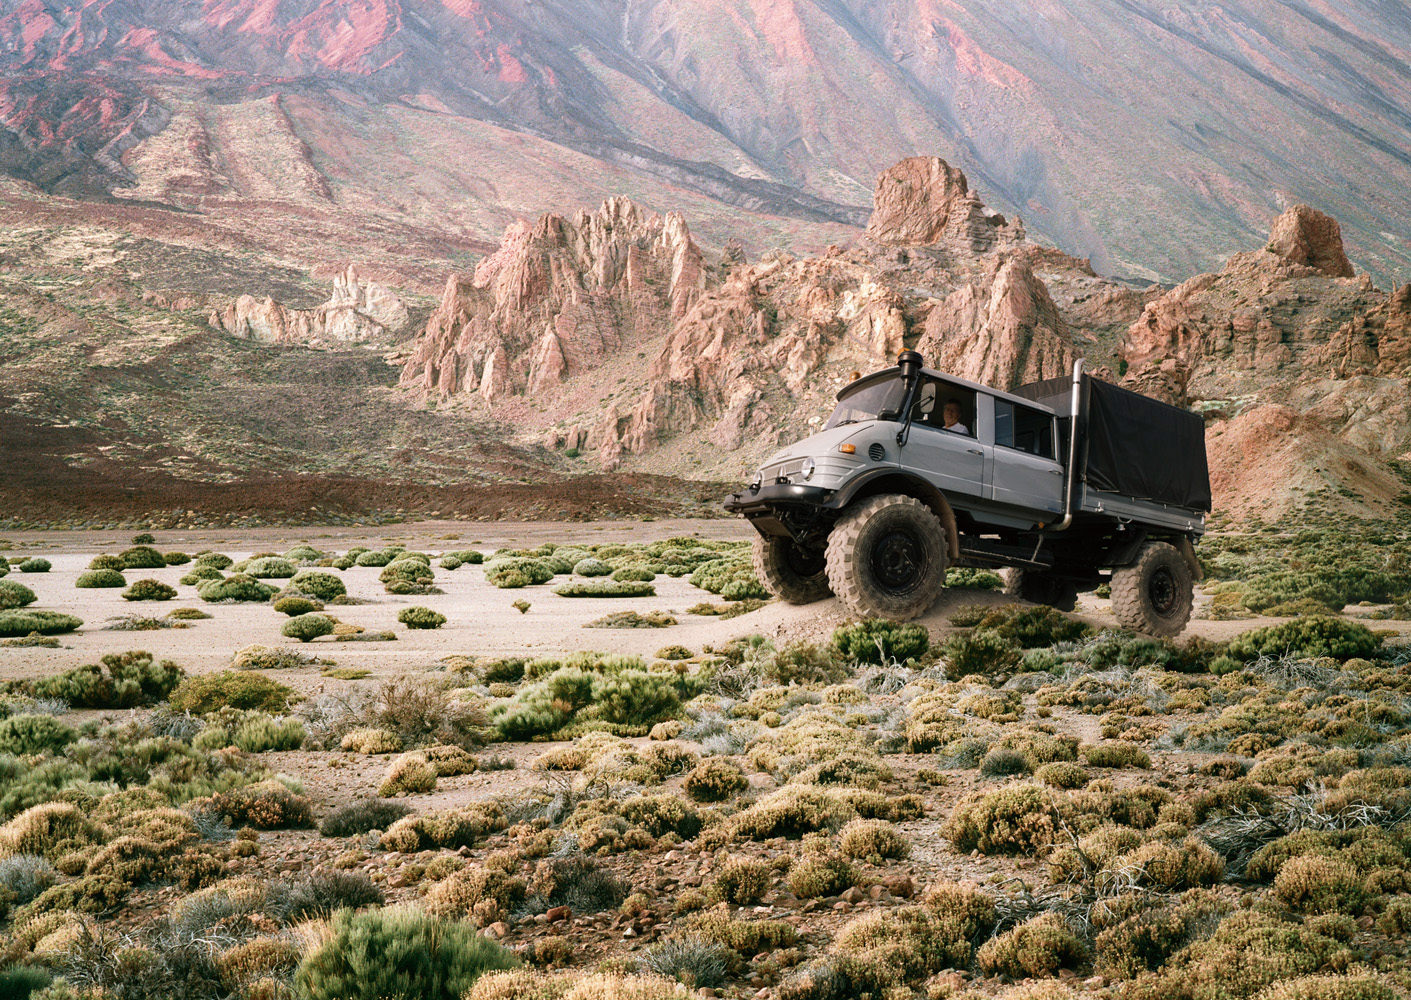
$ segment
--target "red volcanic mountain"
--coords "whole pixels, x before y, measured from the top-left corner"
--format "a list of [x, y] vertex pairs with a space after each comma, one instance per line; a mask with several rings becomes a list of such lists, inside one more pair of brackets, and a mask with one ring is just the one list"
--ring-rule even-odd
[[1411, 178], [1411, 27], [1401, 7], [1368, 0], [1236, 0], [1189, 5], [1136, 0], [1077, 5], [1056, 0], [695, 0], [202, 0], [0, 0], [0, 169], [56, 193], [100, 194], [218, 214], [249, 202], [301, 205], [358, 219], [361, 227], [427, 226], [469, 240], [493, 239], [513, 217], [624, 192], [652, 208], [681, 208], [709, 243], [737, 233], [756, 245], [788, 240], [816, 246], [867, 220], [873, 177], [906, 154], [937, 154], [962, 167], [999, 210], [1022, 216], [1029, 230], [1111, 273], [1170, 280], [1215, 266], [1229, 253], [1258, 241], [1286, 206], [1307, 201], [1339, 217], [1355, 265], [1384, 282], [1411, 264], [1411, 201], [1401, 196]]

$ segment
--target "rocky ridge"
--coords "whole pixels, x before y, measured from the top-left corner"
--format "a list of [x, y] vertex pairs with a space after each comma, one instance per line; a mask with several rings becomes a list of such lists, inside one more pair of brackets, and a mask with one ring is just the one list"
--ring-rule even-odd
[[393, 290], [375, 281], [360, 277], [355, 267], [351, 265], [344, 272], [334, 277], [332, 295], [327, 302], [308, 310], [287, 307], [268, 295], [262, 299], [246, 294], [211, 310], [208, 321], [211, 327], [240, 338], [285, 345], [325, 346], [335, 344], [388, 343], [408, 331], [413, 318], [405, 301]]
[[1137, 290], [1097, 276], [1086, 261], [1028, 242], [1022, 221], [988, 211], [960, 172], [937, 158], [910, 158], [880, 175], [868, 230], [855, 243], [808, 258], [773, 250], [752, 262], [731, 250], [717, 263], [705, 262], [680, 217], [657, 218], [617, 199], [570, 222], [555, 214], [510, 227], [503, 246], [469, 278], [455, 276], [402, 372], [402, 384], [420, 394], [481, 405], [519, 425], [525, 438], [591, 452], [602, 466], [736, 477], [779, 443], [809, 432], [852, 372], [885, 366], [903, 346], [916, 347], [937, 368], [1002, 388], [1064, 373], [1080, 354], [1098, 374], [1211, 415], [1212, 467], [1240, 467], [1220, 450], [1305, 433], [1319, 441], [1281, 480], [1240, 491], [1233, 472], [1224, 487], [1230, 508], [1241, 513], [1274, 510], [1352, 477], [1368, 483], [1371, 508], [1391, 502], [1397, 477], [1387, 464], [1410, 451], [1411, 288], [1380, 292], [1366, 276], [1352, 276], [1335, 219], [1299, 205], [1278, 218], [1265, 248], [1232, 256], [1222, 271], [1199, 276], [1171, 289]]

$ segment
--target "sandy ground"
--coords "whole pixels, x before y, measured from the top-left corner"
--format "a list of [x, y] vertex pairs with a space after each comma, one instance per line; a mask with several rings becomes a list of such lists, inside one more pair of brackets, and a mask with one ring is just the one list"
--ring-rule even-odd
[[[36, 532], [9, 534], [7, 556], [42, 555], [54, 564], [48, 574], [11, 573], [39, 596], [34, 607], [74, 614], [86, 622], [78, 632], [61, 638], [61, 648], [0, 648], [0, 680], [36, 676], [94, 661], [109, 652], [143, 648], [197, 673], [225, 669], [236, 651], [253, 643], [293, 647], [345, 667], [370, 669], [370, 680], [432, 669], [447, 655], [554, 655], [583, 649], [649, 656], [664, 645], [679, 644], [696, 651], [739, 635], [760, 634], [784, 640], [822, 641], [850, 617], [835, 599], [799, 607], [773, 602], [758, 611], [729, 620], [686, 614], [687, 607], [719, 599], [679, 579], [657, 576], [655, 598], [562, 598], [550, 592], [564, 577], [538, 587], [502, 591], [485, 582], [482, 567], [468, 565], [452, 572], [436, 568], [436, 584], [445, 594], [397, 597], [385, 594], [377, 567], [355, 567], [340, 573], [351, 596], [367, 603], [327, 609], [335, 617], [373, 632], [391, 630], [398, 638], [390, 642], [333, 642], [330, 638], [303, 645], [279, 634], [286, 618], [263, 604], [210, 605], [200, 600], [192, 587], [177, 584], [190, 566], [126, 571], [127, 581], [153, 578], [177, 587], [180, 596], [168, 602], [127, 602], [119, 589], [77, 589], [73, 583], [95, 554], [127, 548], [131, 535], [114, 532]], [[747, 524], [730, 520], [660, 520], [576, 524], [536, 522], [467, 526], [453, 522], [425, 522], [392, 528], [207, 530], [158, 532], [156, 547], [163, 551], [216, 549], [238, 560], [258, 551], [285, 551], [303, 541], [327, 552], [400, 543], [417, 550], [435, 552], [473, 548], [489, 553], [499, 547], [530, 547], [548, 541], [560, 543], [646, 542], [675, 536], [745, 540], [752, 536]], [[158, 616], [175, 607], [198, 607], [214, 616], [183, 629], [134, 632], [108, 630], [115, 619], [134, 613]], [[946, 595], [922, 621], [937, 638], [949, 631], [949, 617], [967, 603], [1002, 603], [999, 594], [960, 590]], [[584, 628], [611, 611], [669, 611], [680, 623], [670, 628], [636, 629]], [[1216, 621], [1199, 618], [1208, 599], [1198, 594], [1196, 617], [1186, 634], [1222, 639], [1275, 620]], [[447, 616], [448, 624], [437, 630], [410, 631], [396, 622], [397, 612], [412, 604], [429, 607]], [[1079, 614], [1098, 627], [1115, 625], [1108, 602], [1088, 594], [1082, 597]], [[321, 690], [327, 682], [312, 668], [281, 672], [281, 679], [307, 694]], [[1375, 626], [1411, 632], [1411, 623], [1375, 622]], [[532, 603], [524, 615], [511, 606], [519, 598]]]

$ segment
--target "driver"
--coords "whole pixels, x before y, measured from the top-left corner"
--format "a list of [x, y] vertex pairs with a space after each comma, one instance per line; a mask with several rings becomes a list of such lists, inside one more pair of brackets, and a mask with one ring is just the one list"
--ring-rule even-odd
[[968, 427], [961, 423], [961, 405], [958, 399], [952, 398], [944, 402], [943, 413], [943, 429], [952, 432], [968, 436], [970, 433]]

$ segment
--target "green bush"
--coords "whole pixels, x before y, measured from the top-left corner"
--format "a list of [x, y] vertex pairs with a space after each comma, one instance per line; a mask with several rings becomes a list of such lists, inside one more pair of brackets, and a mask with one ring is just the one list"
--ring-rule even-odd
[[168, 659], [156, 663], [151, 654], [144, 651], [132, 651], [122, 654], [109, 654], [102, 657], [100, 664], [83, 665], [60, 674], [30, 682], [29, 690], [36, 697], [63, 699], [75, 708], [128, 708], [165, 699], [184, 677], [183, 669]]
[[603, 560], [592, 557], [588, 557], [579, 561], [572, 566], [572, 572], [578, 576], [593, 577], [607, 576], [613, 573], [613, 567]]
[[287, 751], [300, 749], [307, 734], [301, 720], [292, 718], [276, 719], [262, 713], [258, 713], [240, 723], [233, 732], [231, 743], [247, 753], [259, 753], [267, 751]]
[[209, 566], [202, 566], [198, 565], [181, 577], [178, 582], [184, 586], [197, 586], [199, 591], [199, 586], [207, 581], [224, 579], [224, 574], [219, 570]]
[[258, 579], [285, 579], [292, 578], [296, 573], [296, 567], [288, 560], [274, 555], [260, 558], [253, 558], [243, 563], [239, 570], [246, 575]]
[[1085, 744], [1080, 749], [1080, 753], [1085, 763], [1092, 767], [1107, 768], [1130, 768], [1149, 769], [1151, 765], [1151, 758], [1145, 750], [1136, 744], [1122, 740], [1114, 740], [1096, 744]]
[[1057, 816], [1050, 802], [1049, 793], [1038, 785], [1021, 784], [1006, 786], [987, 793], [972, 795], [959, 804], [942, 828], [942, 832], [962, 853], [977, 850], [984, 854], [1031, 854], [1049, 845], [1054, 840]]
[[169, 700], [173, 709], [200, 715], [216, 711], [222, 708], [253, 709], [274, 713], [284, 712], [294, 694], [292, 688], [257, 673], [226, 671], [221, 673], [187, 677], [171, 692]]
[[1020, 646], [1016, 641], [988, 628], [980, 628], [969, 634], [953, 634], [940, 648], [940, 653], [946, 663], [946, 676], [954, 681], [972, 674], [990, 674], [1012, 671], [1019, 663], [1022, 656]]
[[150, 579], [137, 580], [123, 591], [121, 596], [127, 601], [162, 601], [169, 600], [177, 595], [175, 588], [156, 580]]
[[1058, 914], [1050, 912], [1041, 914], [997, 936], [984, 944], [976, 954], [977, 965], [987, 973], [1009, 975], [1017, 978], [1055, 976], [1061, 968], [1077, 968], [1086, 959], [1086, 950], [1082, 942], [1068, 927]]
[[29, 588], [19, 582], [7, 579], [0, 579], [0, 610], [23, 608], [34, 602], [37, 598], [35, 593]]
[[184, 552], [177, 551], [163, 553], [164, 562], [169, 566], [174, 566], [185, 565], [191, 562], [191, 556]]
[[676, 714], [680, 708], [680, 697], [672, 676], [635, 670], [625, 670], [615, 675], [598, 678], [592, 685], [592, 700], [594, 712], [597, 717], [613, 723], [645, 726]]
[[165, 568], [167, 564], [161, 553], [148, 545], [138, 545], [120, 552], [118, 557], [122, 562], [122, 569], [158, 569]]
[[461, 550], [447, 554], [458, 560], [462, 564], [478, 565], [484, 563], [484, 554], [476, 550]]
[[514, 968], [519, 964], [513, 953], [481, 935], [469, 923], [440, 919], [414, 910], [378, 909], [359, 913], [343, 910], [335, 915], [327, 942], [304, 958], [295, 975], [295, 991], [300, 1000], [460, 1000], [484, 972]]
[[357, 555], [355, 561], [356, 565], [366, 567], [383, 567], [389, 564], [394, 558], [394, 552], [384, 551], [363, 551]]
[[1239, 635], [1229, 643], [1228, 656], [1247, 662], [1261, 656], [1305, 658], [1330, 657], [1340, 660], [1371, 657], [1382, 643], [1365, 625], [1325, 616], [1314, 616], [1258, 629]]
[[99, 588], [111, 588], [122, 587], [126, 585], [125, 579], [121, 573], [112, 569], [97, 569], [85, 571], [76, 578], [75, 586], [82, 589]]
[[27, 636], [36, 633], [42, 635], [55, 635], [73, 632], [83, 625], [82, 620], [73, 616], [51, 611], [26, 609], [0, 611], [0, 637], [12, 637]]
[[233, 560], [228, 556], [221, 553], [205, 552], [197, 555], [194, 565], [198, 568], [208, 568], [220, 571], [227, 569], [233, 564]]
[[599, 579], [591, 582], [569, 583], [558, 586], [553, 591], [556, 595], [566, 597], [646, 597], [656, 595], [653, 584], [641, 582], [623, 582]]
[[853, 663], [871, 664], [918, 659], [926, 654], [929, 646], [929, 633], [924, 626], [916, 624], [903, 624], [880, 618], [871, 618], [838, 628], [832, 635], [832, 645], [842, 657]]
[[842, 857], [834, 854], [809, 854], [798, 861], [790, 868], [787, 878], [787, 884], [791, 892], [800, 898], [819, 898], [836, 895], [857, 884], [858, 877], [855, 868]]
[[401, 557], [387, 565], [379, 575], [379, 580], [385, 584], [400, 582], [425, 585], [431, 583], [434, 579], [434, 574], [429, 565], [419, 560]]
[[18, 564], [19, 571], [25, 573], [46, 573], [53, 567], [50, 561], [41, 557], [31, 557], [23, 560]]
[[637, 566], [629, 566], [618, 569], [611, 574], [611, 580], [622, 582], [650, 582], [654, 580], [656, 575], [652, 570]]
[[277, 780], [267, 780], [217, 794], [211, 798], [211, 806], [217, 813], [230, 817], [232, 823], [249, 825], [259, 829], [306, 828], [312, 826], [312, 807], [308, 799]]
[[318, 613], [306, 613], [292, 618], [285, 622], [281, 629], [281, 634], [305, 642], [333, 633], [336, 623], [330, 616]]
[[304, 569], [295, 574], [290, 581], [290, 586], [302, 593], [310, 595], [322, 601], [330, 601], [347, 594], [346, 586], [340, 578], [331, 573], [314, 570]]
[[1004, 584], [1002, 578], [994, 571], [965, 567], [954, 567], [947, 570], [945, 586], [949, 589], [965, 589], [995, 591], [1003, 589]]
[[724, 801], [748, 787], [748, 782], [742, 770], [731, 762], [719, 759], [709, 759], [698, 764], [686, 777], [684, 787], [687, 795], [697, 802], [715, 802]]
[[439, 628], [446, 623], [447, 617], [426, 607], [418, 606], [413, 606], [401, 610], [397, 616], [397, 621], [414, 630], [426, 630]]
[[325, 558], [325, 553], [307, 544], [301, 544], [292, 548], [282, 556], [292, 562], [302, 564], [315, 563]]
[[124, 562], [119, 556], [108, 554], [100, 554], [92, 559], [87, 568], [91, 570], [111, 569], [112, 570], [122, 571], [125, 567]]
[[324, 610], [324, 606], [320, 601], [298, 594], [294, 594], [276, 599], [272, 606], [276, 612], [292, 618]]
[[35, 714], [18, 714], [0, 721], [0, 753], [20, 755], [47, 753], [57, 753], [78, 737], [74, 729], [51, 715]]
[[771, 596], [755, 575], [749, 557], [743, 554], [712, 559], [702, 563], [690, 575], [689, 582], [697, 587], [719, 595], [727, 601], [736, 601], [752, 598], [765, 599]]
[[555, 576], [554, 569], [541, 560], [521, 557], [494, 558], [485, 563], [485, 577], [488, 582], [502, 589], [515, 588], [546, 583]]
[[411, 807], [401, 803], [378, 799], [365, 799], [337, 808], [324, 819], [319, 828], [321, 835], [329, 837], [343, 837], [366, 833], [372, 830], [386, 830], [399, 820], [412, 812]]
[[262, 583], [253, 577], [242, 573], [236, 573], [221, 580], [212, 580], [198, 586], [197, 593], [203, 600], [214, 603], [221, 602], [265, 602], [277, 592], [275, 587]]

